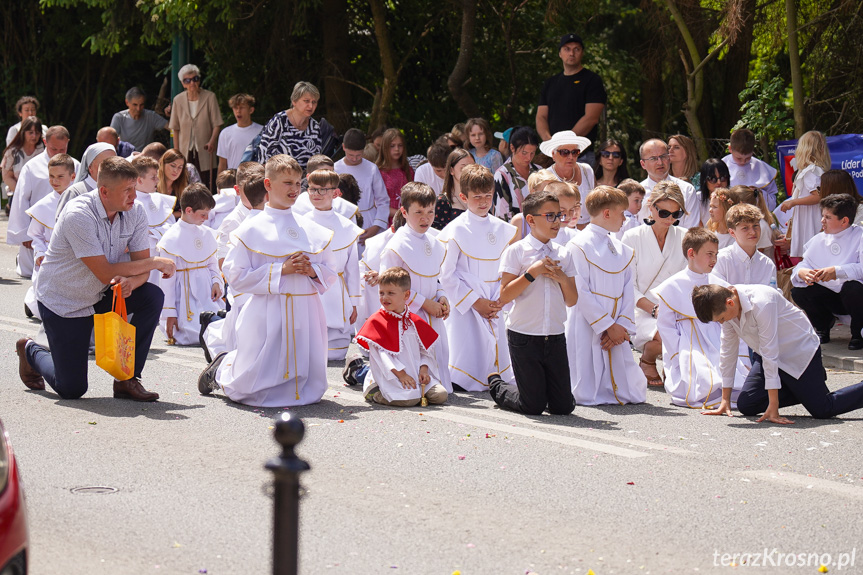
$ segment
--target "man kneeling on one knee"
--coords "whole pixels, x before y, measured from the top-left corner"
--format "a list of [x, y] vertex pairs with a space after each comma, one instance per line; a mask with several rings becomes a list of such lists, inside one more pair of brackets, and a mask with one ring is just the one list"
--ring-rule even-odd
[[125, 158], [113, 157], [101, 162], [97, 180], [97, 189], [80, 196], [66, 205], [59, 214], [41, 270], [37, 291], [38, 304], [50, 350], [25, 337], [17, 341], [16, 348], [19, 358], [19, 375], [29, 389], [43, 390], [46, 381], [62, 399], [78, 399], [88, 390], [88, 366], [89, 344], [94, 324], [93, 314], [110, 312], [112, 305], [112, 285], [121, 285], [128, 313], [134, 315], [130, 323], [136, 327], [134, 378], [124, 381], [114, 381], [113, 397], [141, 401], [156, 401], [159, 394], [146, 391], [139, 381], [163, 306], [164, 296], [159, 287], [147, 282], [151, 270], [158, 270], [167, 278], [175, 273], [175, 264], [169, 259], [149, 256], [148, 220], [143, 207], [135, 204], [137, 171]]

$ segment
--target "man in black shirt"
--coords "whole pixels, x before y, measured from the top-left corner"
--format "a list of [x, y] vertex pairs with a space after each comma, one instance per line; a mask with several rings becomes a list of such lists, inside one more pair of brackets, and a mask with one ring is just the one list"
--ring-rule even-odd
[[[598, 135], [597, 125], [607, 100], [606, 94], [601, 78], [595, 73], [582, 66], [584, 46], [580, 36], [571, 33], [563, 36], [560, 41], [559, 54], [564, 66], [563, 72], [549, 78], [544, 83], [541, 91], [536, 117], [536, 129], [543, 141], [549, 140], [555, 132], [571, 130], [578, 135], [587, 137], [592, 142], [597, 141]], [[579, 160], [592, 165], [594, 161], [594, 155], [591, 149], [583, 150]]]

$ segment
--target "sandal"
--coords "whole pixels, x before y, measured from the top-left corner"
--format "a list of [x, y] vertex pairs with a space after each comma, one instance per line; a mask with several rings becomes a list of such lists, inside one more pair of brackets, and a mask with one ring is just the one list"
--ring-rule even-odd
[[[648, 386], [658, 387], [664, 385], [656, 366], [656, 362], [648, 362], [642, 359], [639, 362], [639, 366], [642, 370], [647, 379]], [[644, 368], [644, 366], [649, 366], [656, 375], [649, 374]]]

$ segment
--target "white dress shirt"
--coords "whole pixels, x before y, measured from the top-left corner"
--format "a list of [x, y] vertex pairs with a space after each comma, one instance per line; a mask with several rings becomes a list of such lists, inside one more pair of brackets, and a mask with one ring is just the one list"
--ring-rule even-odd
[[775, 286], [777, 272], [775, 264], [771, 258], [756, 250], [751, 258], [736, 242], [720, 250], [717, 257], [717, 261], [712, 273], [729, 284], [750, 284], [771, 285], [771, 280]]
[[863, 228], [856, 226], [852, 226], [836, 234], [827, 234], [821, 231], [808, 241], [805, 246], [802, 261], [795, 266], [791, 279], [793, 287], [807, 287], [806, 283], [799, 277], [798, 272], [799, 268], [818, 269], [830, 266], [835, 266], [836, 279], [818, 283], [835, 292], [839, 293], [845, 281], [854, 280], [863, 281]]
[[[506, 323], [507, 329], [527, 335], [542, 336], [564, 334], [565, 329], [564, 325], [567, 315], [567, 308], [560, 285], [550, 278], [541, 275], [536, 277], [514, 301]], [[574, 277], [575, 270], [564, 246], [557, 245], [553, 242], [543, 243], [531, 234], [508, 247], [501, 258], [500, 272], [519, 276], [526, 272], [533, 263], [547, 256], [558, 262], [566, 276]]]
[[778, 373], [780, 369], [795, 378], [799, 378], [820, 348], [820, 341], [804, 312], [786, 300], [781, 292], [768, 286], [756, 285], [735, 285], [740, 302], [741, 316], [725, 322], [722, 326], [720, 361], [723, 388], [733, 388], [739, 350], [739, 343], [742, 339], [748, 346], [761, 356], [766, 389], [781, 389], [781, 383]]

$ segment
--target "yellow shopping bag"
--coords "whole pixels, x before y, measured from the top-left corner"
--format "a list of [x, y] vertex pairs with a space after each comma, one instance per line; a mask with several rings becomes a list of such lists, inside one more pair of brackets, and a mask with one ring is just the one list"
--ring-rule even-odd
[[127, 322], [126, 308], [120, 285], [113, 286], [114, 299], [112, 312], [94, 315], [95, 351], [97, 365], [109, 373], [117, 380], [128, 380], [134, 376], [135, 364], [135, 350], [136, 328]]

